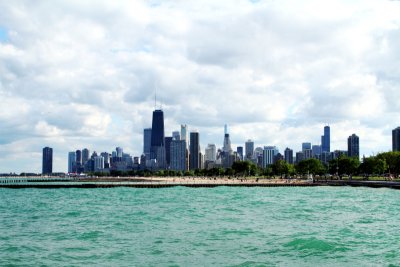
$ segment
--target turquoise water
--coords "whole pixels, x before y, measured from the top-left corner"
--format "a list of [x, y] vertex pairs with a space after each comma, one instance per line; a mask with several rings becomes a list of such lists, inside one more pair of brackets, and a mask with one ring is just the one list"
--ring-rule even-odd
[[265, 188], [190, 188], [176, 187], [160, 189], [113, 188], [101, 189], [0, 189], [0, 266], [14, 265], [45, 266], [265, 266], [378, 266], [400, 266], [400, 191], [385, 189], [334, 187], [303, 188], [299, 187]]

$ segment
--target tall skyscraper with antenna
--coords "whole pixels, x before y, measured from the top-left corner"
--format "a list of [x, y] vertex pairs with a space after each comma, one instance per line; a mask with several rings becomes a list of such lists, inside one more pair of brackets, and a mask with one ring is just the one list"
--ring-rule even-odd
[[162, 110], [157, 108], [157, 90], [155, 93], [155, 109], [153, 112], [152, 120], [151, 141], [150, 154], [150, 158], [156, 160], [157, 167], [160, 169], [164, 169], [166, 166], [166, 157], [165, 142], [164, 119], [164, 115]]

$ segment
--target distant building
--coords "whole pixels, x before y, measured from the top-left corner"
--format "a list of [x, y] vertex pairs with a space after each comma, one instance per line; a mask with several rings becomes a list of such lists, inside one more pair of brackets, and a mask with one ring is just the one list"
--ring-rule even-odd
[[279, 152], [276, 146], [265, 146], [263, 150], [263, 167], [265, 168], [274, 163], [274, 160], [276, 156]]
[[254, 153], [254, 143], [253, 141], [249, 139], [249, 140], [245, 142], [245, 158], [246, 160], [250, 160], [253, 159]]
[[237, 149], [237, 153], [240, 160], [241, 160], [245, 159], [243, 157], [243, 147], [242, 146], [238, 146]]
[[293, 164], [293, 150], [289, 148], [286, 148], [284, 152], [284, 159], [287, 163], [292, 164]]
[[300, 152], [296, 152], [296, 164], [297, 164], [302, 161], [304, 160], [304, 154], [301, 150]]
[[123, 156], [123, 148], [119, 147], [116, 147], [116, 157], [118, 158], [122, 158]]
[[305, 149], [303, 150], [304, 158], [305, 159], [311, 159], [313, 157], [312, 150], [310, 149]]
[[69, 152], [68, 157], [68, 173], [76, 173], [76, 152]]
[[305, 143], [302, 143], [302, 150], [303, 152], [308, 149], [309, 150], [311, 150], [312, 146], [311, 147], [311, 143], [307, 142], [303, 142]]
[[321, 136], [321, 142], [322, 152], [330, 152], [330, 128], [329, 126], [325, 126], [324, 129], [324, 135]]
[[355, 157], [359, 158], [359, 138], [357, 135], [353, 134], [352, 135], [348, 137], [348, 156], [351, 157]]
[[82, 165], [86, 165], [85, 164], [89, 159], [90, 151], [86, 148], [85, 147], [82, 151]]
[[160, 169], [165, 169], [166, 165], [165, 139], [164, 124], [164, 115], [162, 110], [156, 110], [154, 111], [153, 112], [152, 123], [151, 146], [151, 153], [150, 158], [156, 160], [157, 168]]
[[392, 151], [400, 151], [400, 127], [398, 127], [394, 129], [392, 131]]
[[170, 168], [171, 170], [180, 171], [186, 171], [187, 169], [186, 162], [187, 164], [186, 157], [186, 141], [184, 140], [172, 140], [170, 146], [170, 152], [171, 156], [170, 157]]
[[165, 137], [165, 150], [166, 158], [165, 156], [166, 160], [166, 166], [167, 168], [170, 164], [170, 150], [171, 144], [173, 137]]
[[105, 169], [109, 169], [110, 167], [110, 154], [107, 152], [102, 152], [100, 155], [103, 157], [104, 161], [104, 167]]
[[216, 160], [216, 145], [214, 144], [208, 144], [207, 148], [205, 150], [205, 161], [211, 162], [215, 162]]
[[191, 132], [190, 135], [190, 149], [189, 158], [190, 158], [189, 162], [189, 166], [190, 170], [200, 169], [200, 160], [199, 156], [200, 150], [200, 146], [199, 133], [197, 132]]
[[312, 156], [316, 158], [318, 158], [321, 154], [322, 150], [321, 152], [321, 146], [319, 145], [313, 145], [312, 148]]
[[147, 157], [145, 158], [150, 159], [151, 144], [151, 140], [152, 130], [151, 128], [145, 128], [143, 134], [143, 154]]
[[228, 131], [227, 125], [225, 123], [224, 128], [224, 136], [223, 147], [223, 151], [226, 156], [231, 155], [233, 152], [231, 145], [230, 137]]
[[53, 166], [53, 149], [49, 147], [44, 147], [42, 153], [42, 174], [45, 175], [51, 175], [53, 171], [52, 164]]
[[174, 131], [173, 130], [172, 135], [173, 140], [180, 140], [181, 139], [180, 136], [180, 132], [178, 131]]
[[186, 141], [186, 145], [188, 149], [189, 144], [188, 133], [188, 128], [186, 124], [182, 124], [181, 127], [181, 133], [180, 138], [181, 140], [185, 140]]
[[104, 158], [101, 156], [96, 156], [93, 158], [94, 162], [94, 171], [96, 172], [100, 172], [104, 170]]

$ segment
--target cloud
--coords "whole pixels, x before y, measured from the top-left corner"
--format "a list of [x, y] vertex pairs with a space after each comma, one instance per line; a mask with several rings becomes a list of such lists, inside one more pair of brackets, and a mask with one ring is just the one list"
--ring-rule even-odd
[[324, 124], [330, 123], [332, 131], [332, 148], [346, 149], [346, 138], [353, 133], [360, 136], [361, 154], [369, 154], [390, 149], [391, 129], [396, 128], [400, 109], [399, 67], [400, 54], [397, 49], [400, 38], [399, 2], [391, 1], [360, 0], [325, 2], [310, 0], [297, 3], [290, 1], [223, 1], [198, 2], [194, 1], [67, 1], [54, 3], [41, 0], [34, 5], [27, 1], [2, 1], [0, 5], [3, 14], [0, 18], [0, 95], [1, 99], [0, 120], [0, 172], [41, 171], [41, 149], [45, 146], [54, 147], [56, 171], [65, 171], [68, 151], [89, 147], [93, 151], [110, 151], [121, 145], [125, 151], [137, 156], [142, 153], [142, 129], [150, 126], [156, 87], [159, 103], [165, 112], [167, 136], [182, 123], [200, 131], [202, 149], [209, 143], [223, 144], [223, 124], [229, 123], [233, 146], [242, 145], [249, 138], [254, 139], [257, 146], [276, 145], [283, 151], [287, 145], [297, 151], [305, 140], [318, 145]]

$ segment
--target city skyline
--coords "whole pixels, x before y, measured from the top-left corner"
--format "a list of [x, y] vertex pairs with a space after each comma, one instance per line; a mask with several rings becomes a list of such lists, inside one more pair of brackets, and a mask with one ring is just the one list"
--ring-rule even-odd
[[330, 125], [331, 149], [347, 150], [347, 138], [354, 133], [360, 137], [360, 156], [391, 150], [392, 130], [399, 125], [400, 105], [396, 100], [400, 98], [398, 59], [398, 32], [400, 28], [400, 1], [360, 1], [303, 1], [297, 4], [290, 1], [238, 1], [233, 4], [226, 2], [194, 2], [144, 1], [111, 3], [107, 1], [85, 2], [43, 2], [33, 5], [28, 1], [2, 1], [0, 5], [4, 15], [0, 19], [0, 91], [3, 108], [0, 112], [0, 172], [41, 172], [42, 148], [48, 146], [53, 148], [53, 172], [66, 170], [65, 159], [69, 152], [87, 147], [92, 151], [110, 151], [119, 145], [132, 155], [141, 155], [143, 148], [143, 129], [151, 127], [151, 116], [155, 90], [165, 117], [165, 133], [169, 136], [183, 124], [188, 124], [188, 132], [196, 130], [200, 133], [200, 145], [203, 153], [209, 142], [219, 146], [224, 134], [223, 124], [228, 124], [232, 149], [244, 145], [248, 139], [254, 140], [255, 146], [276, 145], [282, 154], [286, 147], [300, 152], [303, 141], [320, 145], [322, 127]]

